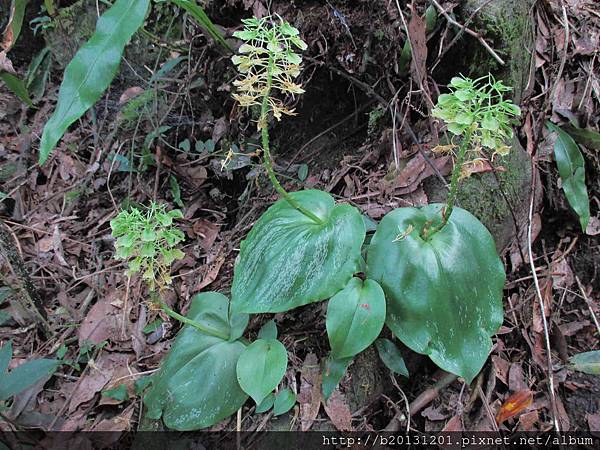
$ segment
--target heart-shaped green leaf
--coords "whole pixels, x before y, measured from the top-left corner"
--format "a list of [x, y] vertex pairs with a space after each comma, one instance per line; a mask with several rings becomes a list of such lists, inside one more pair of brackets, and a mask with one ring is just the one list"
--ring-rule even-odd
[[274, 415], [277, 416], [285, 413], [289, 411], [293, 407], [296, 402], [296, 394], [288, 387], [278, 392], [274, 399], [273, 410]]
[[572, 137], [560, 128], [550, 122], [547, 122], [548, 129], [557, 133], [557, 137], [554, 147], [554, 155], [562, 183], [562, 187], [566, 197], [573, 210], [578, 214], [582, 229], [585, 233], [590, 217], [590, 213], [589, 198], [585, 182], [585, 162], [582, 154], [578, 146]]
[[440, 225], [442, 204], [434, 204], [419, 208], [401, 208], [388, 213], [380, 223], [369, 248], [367, 266], [368, 277], [379, 282], [388, 298], [386, 323], [402, 342], [416, 352], [428, 355], [441, 368], [463, 377], [469, 384], [481, 368], [491, 348], [491, 337], [499, 328], [503, 319], [502, 292], [505, 280], [504, 268], [497, 254], [492, 236], [477, 218], [461, 208], [455, 208], [445, 227], [423, 239], [421, 235], [424, 229], [433, 230]]
[[372, 280], [363, 281], [358, 278], [352, 278], [343, 290], [337, 293], [329, 302], [327, 312], [326, 326], [331, 349], [332, 358], [339, 359], [351, 358], [366, 349], [379, 335], [385, 322], [386, 312], [385, 295], [378, 283]]
[[360, 259], [360, 249], [365, 237], [365, 225], [359, 212], [351, 205], [337, 205], [329, 194], [315, 189], [290, 194], [302, 207], [310, 211], [323, 221], [319, 224], [293, 207], [284, 199], [277, 201], [258, 220], [245, 240], [241, 243], [239, 261], [235, 268], [232, 290], [232, 310], [249, 313], [283, 312], [299, 306], [329, 298], [344, 287], [358, 267]]
[[[144, 399], [148, 409], [147, 418], [158, 420], [162, 415], [165, 424], [170, 428], [182, 431], [194, 430], [211, 426], [232, 414], [240, 408], [248, 397], [238, 384], [236, 372], [236, 363], [246, 347], [241, 341], [229, 341], [203, 333], [191, 325], [186, 325], [179, 334], [173, 346], [162, 363], [160, 371], [153, 376], [152, 384]], [[194, 295], [187, 317], [196, 322], [228, 335], [233, 333], [229, 325], [228, 312], [229, 300], [221, 294], [213, 292]], [[236, 333], [241, 334], [239, 325]]]
[[274, 339], [258, 339], [246, 348], [237, 362], [237, 376], [239, 384], [245, 392], [251, 396], [258, 405], [274, 390], [282, 379], [285, 373], [287, 365], [287, 352], [282, 343]]

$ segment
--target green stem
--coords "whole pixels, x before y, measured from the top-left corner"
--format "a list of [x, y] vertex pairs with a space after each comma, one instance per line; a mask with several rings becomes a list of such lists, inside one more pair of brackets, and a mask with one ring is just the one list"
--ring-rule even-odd
[[206, 326], [185, 317], [177, 313], [166, 305], [166, 304], [158, 298], [158, 303], [163, 311], [168, 315], [173, 318], [185, 324], [193, 327], [206, 334], [226, 340], [230, 339], [229, 338], [229, 334], [225, 334]]
[[264, 156], [264, 166], [267, 172], [269, 178], [276, 191], [293, 207], [306, 216], [318, 224], [323, 224], [322, 219], [300, 205], [282, 186], [276, 178], [273, 168], [269, 144], [268, 119], [269, 103], [269, 99], [272, 83], [273, 59], [274, 58], [270, 57], [267, 72], [267, 84], [261, 107], [261, 115], [259, 121], [261, 128], [262, 144]]
[[472, 131], [469, 129], [462, 140], [454, 166], [451, 177], [450, 190], [448, 197], [446, 206], [442, 211], [442, 221], [440, 225], [430, 228], [427, 224], [421, 232], [421, 237], [426, 240], [427, 240], [434, 234], [442, 229], [447, 223], [453, 211], [458, 191], [460, 171], [465, 160], [472, 136]]
[[443, 214], [443, 222], [440, 229], [447, 223], [452, 213], [455, 204], [458, 191], [460, 173], [465, 160], [472, 136], [472, 131], [469, 129], [462, 140], [452, 173], [450, 191], [448, 196], [447, 205]]

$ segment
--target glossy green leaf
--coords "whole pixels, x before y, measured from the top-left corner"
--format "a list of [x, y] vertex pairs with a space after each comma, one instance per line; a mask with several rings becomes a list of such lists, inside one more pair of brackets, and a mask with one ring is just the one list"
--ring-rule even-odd
[[569, 362], [570, 362], [569, 366], [572, 370], [576, 370], [582, 372], [595, 375], [600, 375], [600, 350], [585, 352], [577, 354], [570, 358]]
[[5, 84], [7, 88], [15, 94], [18, 98], [29, 106], [34, 106], [28, 92], [27, 88], [24, 82], [16, 76], [10, 73], [0, 71], [0, 78]]
[[275, 394], [271, 393], [266, 397], [264, 398], [262, 402], [258, 405], [256, 407], [255, 412], [258, 413], [264, 413], [271, 409], [273, 406], [275, 398]]
[[237, 311], [251, 313], [280, 312], [331, 297], [345, 286], [359, 266], [361, 246], [365, 237], [365, 226], [360, 213], [351, 205], [337, 205], [329, 194], [316, 190], [306, 190], [289, 194], [302, 206], [322, 219], [322, 223], [317, 223], [294, 208], [284, 199], [277, 201], [258, 220], [240, 247], [239, 261], [235, 268], [232, 290], [232, 308]]
[[404, 376], [408, 378], [410, 376], [401, 353], [396, 345], [388, 339], [380, 338], [375, 343], [380, 358], [387, 368], [393, 372]]
[[340, 359], [335, 359], [330, 357], [326, 359], [322, 382], [322, 393], [325, 401], [327, 401], [344, 375], [352, 360], [352, 358]]
[[549, 130], [557, 133], [557, 138], [554, 147], [554, 152], [555, 158], [562, 183], [562, 187], [569, 203], [573, 209], [578, 215], [582, 229], [585, 233], [590, 217], [589, 197], [585, 183], [585, 164], [583, 156], [577, 144], [569, 134], [550, 122], [546, 123]]
[[[248, 397], [238, 384], [236, 372], [236, 363], [246, 347], [241, 341], [229, 341], [206, 334], [187, 324], [179, 334], [157, 373], [153, 377], [152, 384], [144, 398], [148, 418], [157, 420], [162, 416], [167, 427], [183, 431], [195, 430], [211, 426], [229, 416], [239, 409]], [[187, 317], [198, 323], [227, 334], [235, 332], [230, 329], [228, 315], [229, 301], [221, 294], [210, 292], [194, 295]]]
[[331, 348], [332, 358], [339, 359], [351, 358], [366, 349], [379, 335], [384, 325], [386, 316], [385, 294], [377, 282], [368, 279], [364, 282], [358, 278], [352, 278], [344, 289], [329, 300], [326, 323], [327, 332]]
[[290, 388], [285, 388], [277, 393], [274, 400], [273, 411], [274, 415], [277, 416], [285, 413], [289, 411], [293, 407], [296, 402], [296, 393], [292, 392]]
[[143, 23], [151, 0], [117, 0], [99, 19], [94, 33], [84, 46], [80, 48], [66, 68], [59, 91], [58, 102], [52, 115], [44, 128], [40, 144], [39, 164], [43, 164], [57, 143], [69, 126], [83, 115], [101, 96], [108, 87], [116, 74], [124, 48], [134, 34]]
[[41, 359], [27, 361], [11, 371], [7, 373], [0, 374], [0, 401], [4, 401], [28, 388], [39, 381], [53, 373], [57, 369], [60, 364], [58, 360]]
[[259, 339], [277, 339], [278, 333], [277, 327], [274, 320], [270, 320], [264, 324], [259, 331], [258, 336]]
[[403, 343], [416, 352], [428, 355], [441, 368], [463, 377], [469, 384], [477, 374], [487, 358], [492, 345], [491, 338], [503, 322], [502, 292], [505, 280], [505, 272], [491, 235], [478, 219], [462, 208], [455, 208], [445, 226], [424, 240], [421, 236], [422, 229], [440, 226], [442, 204], [433, 204], [420, 208], [403, 208], [392, 211], [383, 218], [371, 242], [367, 262], [367, 276], [379, 282], [388, 299], [386, 324]]
[[239, 384], [245, 392], [251, 396], [258, 405], [275, 389], [282, 379], [285, 373], [287, 366], [287, 352], [282, 343], [274, 339], [258, 339], [247, 347], [240, 357], [237, 363], [237, 375]]

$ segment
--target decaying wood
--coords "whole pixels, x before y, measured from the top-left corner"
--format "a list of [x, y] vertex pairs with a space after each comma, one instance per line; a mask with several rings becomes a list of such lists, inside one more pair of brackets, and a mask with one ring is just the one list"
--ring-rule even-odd
[[25, 299], [26, 303], [22, 305], [28, 310], [33, 312], [38, 319], [45, 334], [48, 332], [49, 328], [47, 320], [47, 314], [43, 306], [43, 302], [28, 273], [23, 260], [17, 249], [16, 243], [8, 230], [8, 226], [0, 219], [0, 253], [9, 265], [13, 274], [19, 281], [23, 290], [23, 296], [17, 296], [18, 299]]

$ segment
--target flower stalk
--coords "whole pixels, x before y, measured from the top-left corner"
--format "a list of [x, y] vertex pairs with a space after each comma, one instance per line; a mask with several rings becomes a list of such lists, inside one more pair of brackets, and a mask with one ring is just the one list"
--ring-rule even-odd
[[294, 111], [286, 108], [282, 101], [273, 95], [274, 89], [288, 95], [300, 94], [304, 92], [301, 86], [293, 81], [300, 73], [301, 57], [294, 52], [294, 48], [305, 49], [307, 45], [298, 37], [299, 31], [281, 19], [279, 24], [273, 22], [271, 18], [253, 19], [244, 20], [245, 27], [243, 31], [237, 32], [233, 35], [247, 42], [240, 47], [240, 55], [235, 55], [232, 59], [243, 78], [234, 82], [239, 91], [232, 96], [242, 107], [261, 106], [258, 128], [261, 132], [264, 167], [271, 183], [280, 196], [298, 211], [319, 225], [323, 222], [319, 217], [305, 208], [285, 190], [276, 177], [271, 156], [268, 123], [269, 114], [271, 111], [276, 119], [280, 120], [283, 114], [293, 115]]

